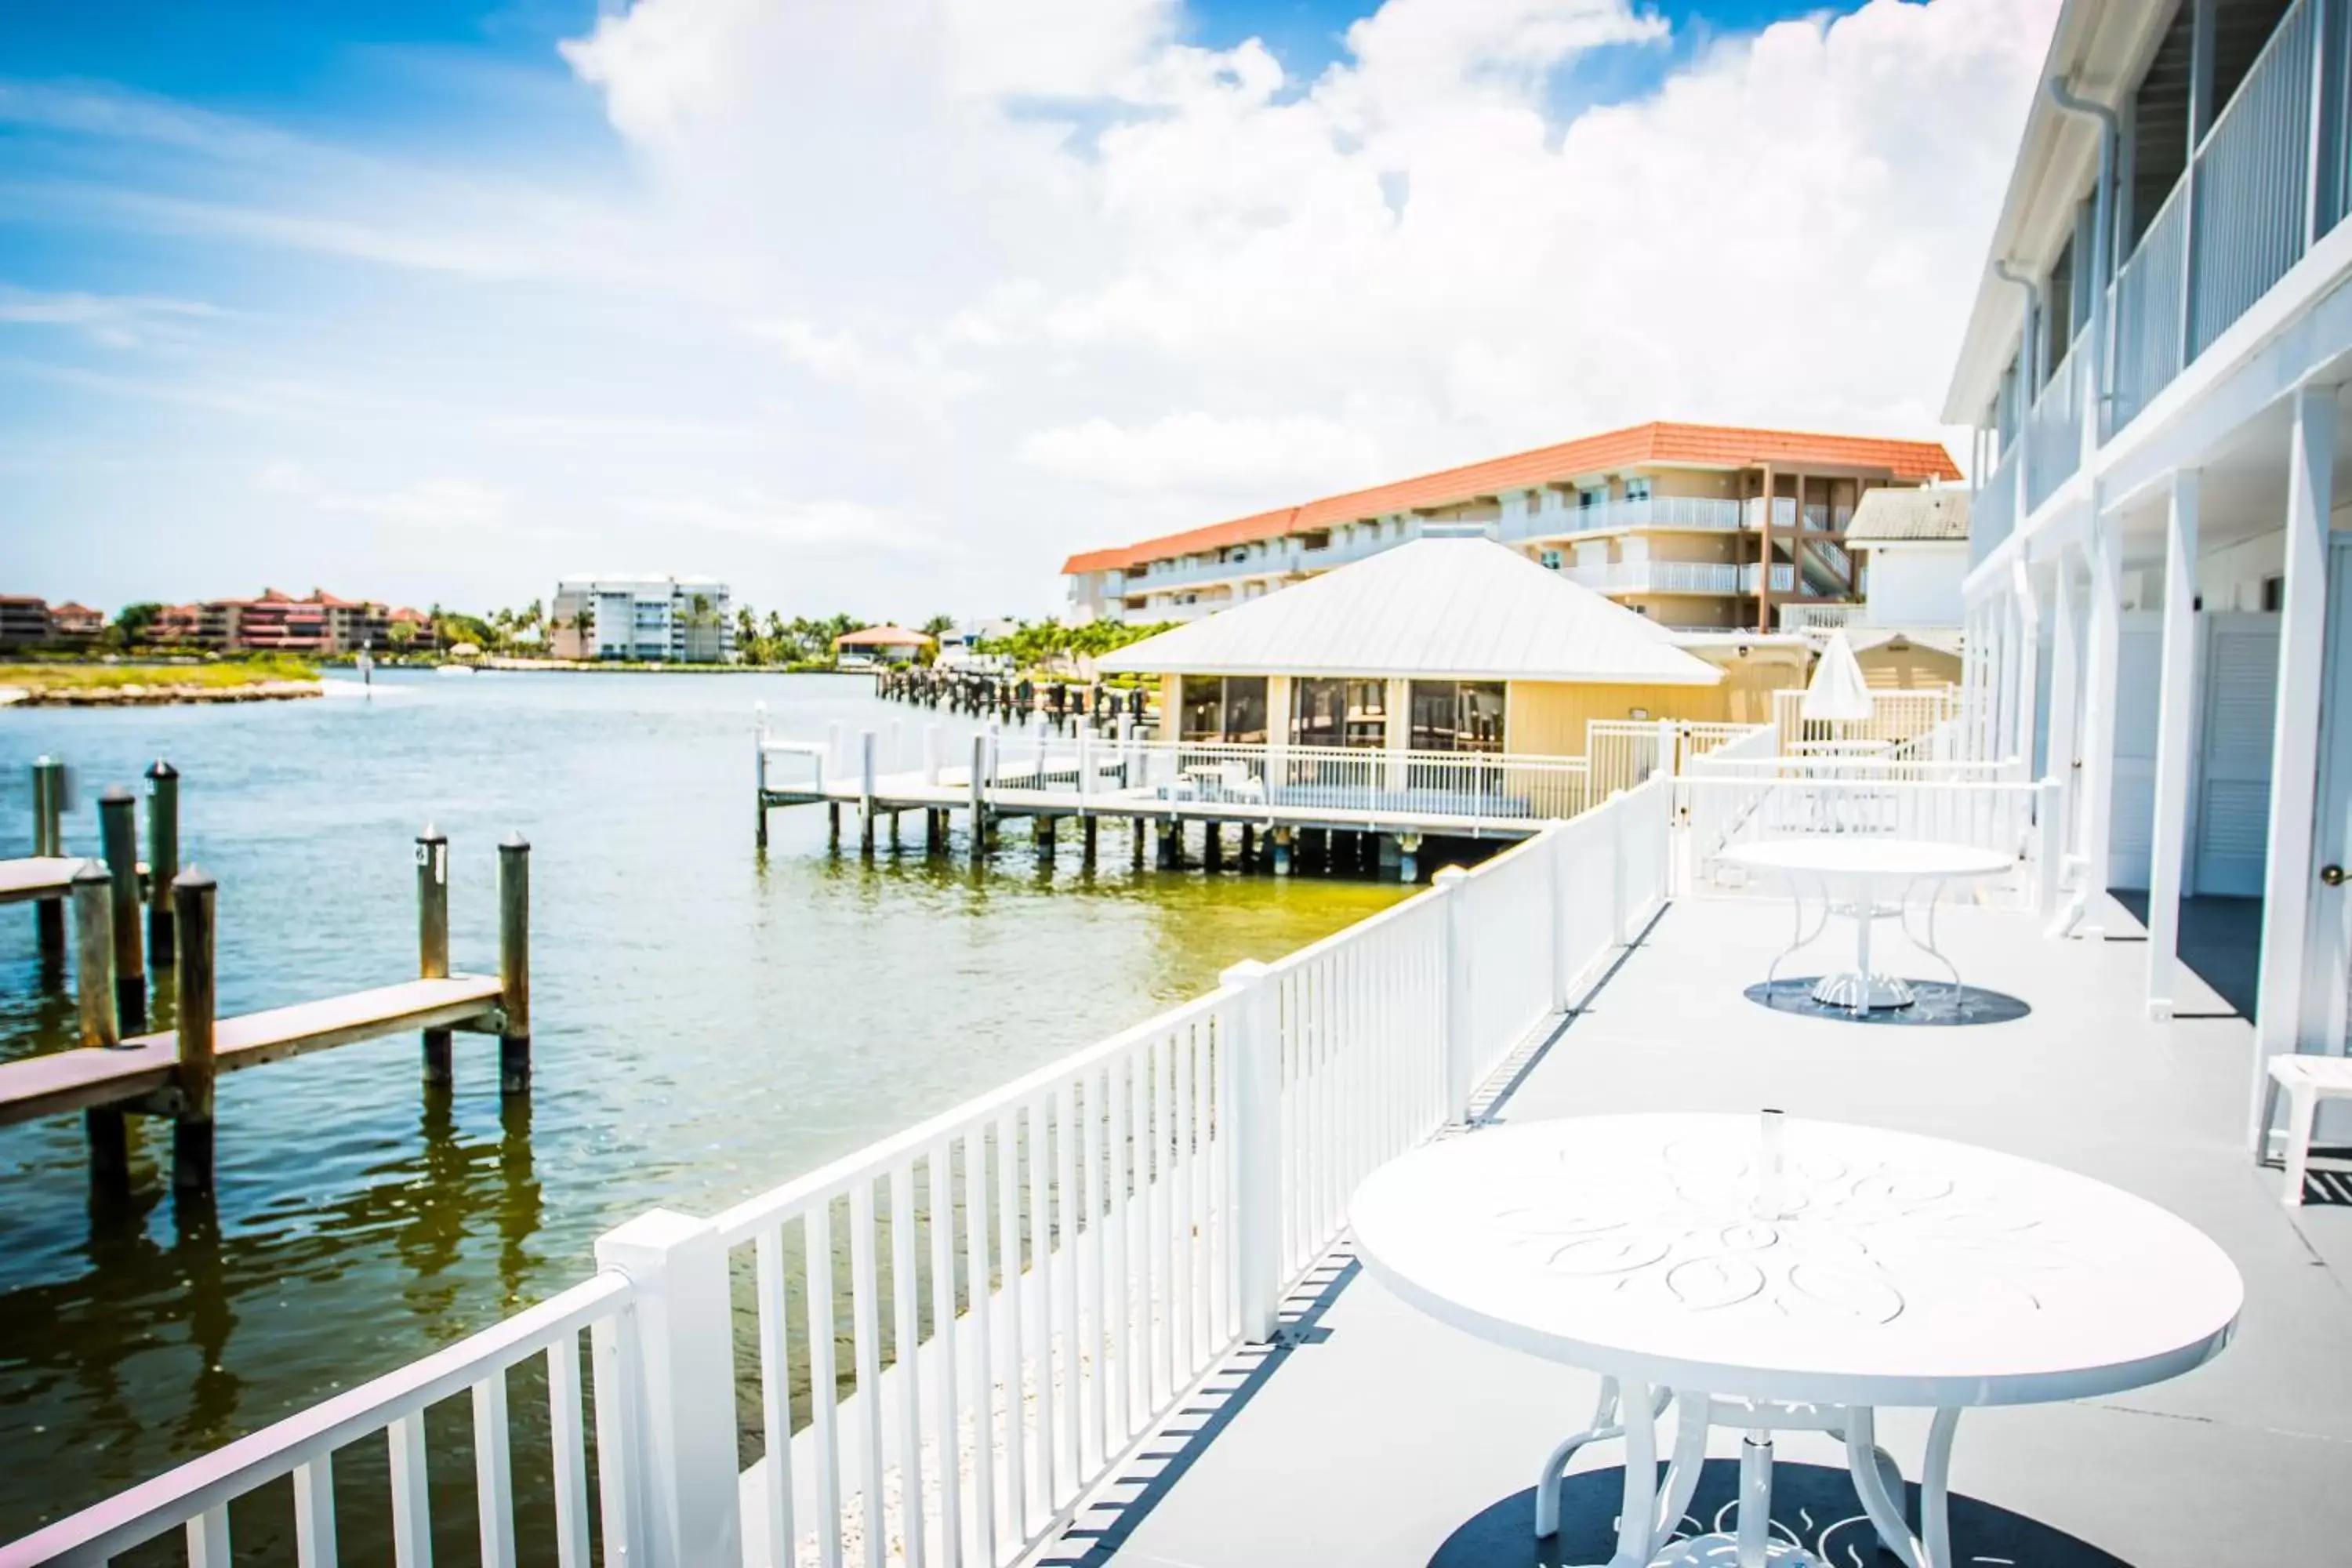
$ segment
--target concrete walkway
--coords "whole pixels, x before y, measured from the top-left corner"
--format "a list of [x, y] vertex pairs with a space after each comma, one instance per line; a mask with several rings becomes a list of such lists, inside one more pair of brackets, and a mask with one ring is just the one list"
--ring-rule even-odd
[[[1770, 1013], [1743, 999], [1786, 931], [1778, 910], [1727, 899], [1674, 906], [1496, 1110], [1505, 1121], [1626, 1110], [1751, 1110], [1763, 1105], [1967, 1141], [2070, 1167], [2148, 1197], [2201, 1227], [2232, 1256], [2249, 1291], [2237, 1342], [2214, 1363], [2172, 1383], [2094, 1402], [1972, 1412], [1961, 1421], [1952, 1471], [1954, 1552], [1958, 1563], [2150, 1564], [2352, 1562], [2352, 1183], [2323, 1158], [2302, 1211], [2279, 1205], [2277, 1170], [2256, 1170], [2242, 1149], [2252, 1033], [2209, 987], [2184, 984], [2181, 1019], [2155, 1025], [2141, 1008], [2143, 944], [2044, 941], [2026, 918], [1973, 910], [1947, 913], [1943, 941], [1969, 982], [2022, 998], [2033, 1012], [2010, 1024], [1941, 1029], [1857, 1026]], [[1341, 1250], [1298, 1300], [1297, 1344], [1244, 1352], [1167, 1436], [1041, 1560], [1150, 1568], [1599, 1563], [1610, 1556], [1619, 1453], [1601, 1448], [1570, 1484], [1569, 1528], [1538, 1556], [1531, 1531], [1533, 1472], [1555, 1440], [1586, 1424], [1596, 1389], [1591, 1376], [1493, 1347], [1419, 1316], [1353, 1268]], [[1813, 1543], [1826, 1522], [1858, 1511], [1826, 1438], [1784, 1436], [1774, 1517]], [[1926, 1420], [1900, 1411], [1882, 1418], [1881, 1437], [1915, 1479]], [[1732, 1441], [1718, 1433], [1696, 1514], [1727, 1500]], [[1885, 1562], [1864, 1530], [1830, 1531], [1829, 1560], [1859, 1565]]]

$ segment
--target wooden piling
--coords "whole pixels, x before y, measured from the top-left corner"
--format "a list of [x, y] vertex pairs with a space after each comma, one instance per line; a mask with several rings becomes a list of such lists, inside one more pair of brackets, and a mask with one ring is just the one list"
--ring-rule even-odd
[[975, 864], [984, 860], [987, 850], [987, 820], [985, 796], [990, 749], [988, 736], [976, 732], [971, 738], [969, 798], [970, 857]]
[[1097, 851], [1098, 818], [1090, 815], [1081, 818], [1082, 862], [1085, 866], [1091, 867], [1096, 863]]
[[860, 731], [858, 757], [859, 810], [861, 853], [870, 859], [876, 848], [876, 820], [877, 734], [872, 729]]
[[158, 758], [145, 772], [149, 785], [148, 821], [148, 874], [147, 928], [150, 963], [158, 970], [173, 964], [175, 952], [173, 884], [178, 874], [178, 773], [167, 760]]
[[[74, 876], [69, 895], [74, 912], [76, 975], [80, 1047], [110, 1049], [120, 1043], [112, 978], [111, 877], [101, 862], [85, 860]], [[120, 1110], [100, 1107], [86, 1109], [84, 1118], [93, 1192], [108, 1193], [128, 1190], [127, 1117]]]
[[1293, 843], [1294, 830], [1287, 827], [1276, 827], [1271, 830], [1273, 844], [1273, 872], [1277, 876], [1289, 876], [1293, 868]]
[[139, 881], [134, 796], [120, 785], [109, 787], [100, 796], [99, 806], [102, 853], [111, 878], [110, 902], [117, 1014], [122, 1027], [134, 1032], [144, 1029], [147, 1020], [147, 1001], [139, 904]]
[[1056, 854], [1056, 819], [1050, 815], [1041, 814], [1033, 818], [1034, 856], [1041, 868], [1051, 868]]
[[1204, 823], [1202, 828], [1204, 867], [1211, 871], [1221, 871], [1223, 865], [1223, 849], [1222, 828], [1218, 822], [1212, 820]]
[[[63, 857], [62, 818], [65, 779], [63, 763], [54, 757], [44, 755], [32, 763], [33, 809], [33, 854], [37, 858]], [[66, 919], [63, 900], [44, 899], [35, 904], [39, 954], [44, 973], [53, 980], [62, 973], [66, 953]]]
[[[430, 823], [416, 837], [419, 978], [446, 978], [448, 972], [447, 838]], [[422, 1034], [423, 1082], [429, 1088], [447, 1088], [454, 1083], [451, 1029], [425, 1029]]]
[[1132, 868], [1139, 868], [1144, 865], [1148, 827], [1146, 819], [1139, 816], [1129, 817]]
[[499, 971], [502, 1023], [499, 1035], [499, 1079], [502, 1096], [528, 1093], [531, 1071], [531, 1038], [530, 1012], [529, 890], [530, 846], [519, 832], [513, 832], [499, 845]]
[[1256, 858], [1255, 825], [1244, 823], [1240, 829], [1239, 863], [1244, 870], [1253, 867]]
[[175, 969], [178, 1108], [173, 1127], [173, 1187], [178, 1194], [207, 1194], [213, 1189], [215, 1167], [214, 1109], [215, 1094], [215, 943], [214, 920], [216, 893], [215, 879], [193, 868], [173, 883], [175, 921], [182, 949]]

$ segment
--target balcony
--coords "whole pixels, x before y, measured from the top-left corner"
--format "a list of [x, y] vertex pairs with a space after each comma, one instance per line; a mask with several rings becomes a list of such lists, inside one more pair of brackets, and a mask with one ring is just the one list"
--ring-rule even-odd
[[2010, 442], [1990, 479], [1978, 489], [1974, 498], [1969, 524], [1969, 563], [1972, 568], [2007, 540], [2017, 521], [2017, 468], [2025, 443], [2014, 439]]
[[[2343, 38], [2331, 37], [2335, 69], [2315, 70], [2323, 0], [2297, 0], [2282, 20], [2243, 82], [2212, 126], [2110, 287], [2115, 362], [2113, 396], [2105, 435], [2120, 432], [2280, 279], [2352, 206], [2352, 116], [2347, 113]], [[2339, 16], [2328, 17], [2330, 34], [2345, 26]]]
[[2034, 401], [2027, 417], [2025, 436], [2029, 510], [2038, 508], [2078, 471], [2082, 457], [2084, 410], [2092, 356], [2087, 328], [2075, 340]]
[[1507, 540], [1562, 538], [1605, 530], [1644, 527], [1715, 531], [1736, 531], [1744, 526], [1741, 503], [1734, 499], [1664, 496], [1618, 500], [1587, 505], [1569, 503], [1546, 506], [1534, 512], [1518, 512], [1506, 516], [1503, 537]]

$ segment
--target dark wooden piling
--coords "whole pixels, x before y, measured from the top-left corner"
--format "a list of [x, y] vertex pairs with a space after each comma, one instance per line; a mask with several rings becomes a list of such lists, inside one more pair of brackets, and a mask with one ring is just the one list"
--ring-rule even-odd
[[215, 917], [216, 888], [214, 879], [193, 868], [173, 883], [175, 922], [182, 950], [175, 969], [178, 1107], [173, 1124], [173, 1187], [182, 1194], [206, 1194], [213, 1189], [215, 1168], [215, 1025], [216, 1002]]
[[1057, 819], [1049, 815], [1040, 814], [1034, 818], [1034, 846], [1036, 861], [1041, 868], [1050, 868], [1055, 859]]
[[500, 1091], [504, 1096], [528, 1093], [531, 1071], [529, 928], [530, 891], [530, 847], [526, 839], [515, 831], [499, 846], [499, 972], [502, 1022], [499, 1034]]
[[985, 795], [990, 757], [990, 741], [985, 734], [974, 733], [971, 742], [969, 783], [969, 823], [971, 842], [970, 856], [975, 864], [984, 860], [987, 851], [988, 825]]
[[[45, 858], [63, 856], [62, 828], [65, 781], [63, 763], [45, 754], [32, 763], [33, 855]], [[67, 942], [64, 900], [43, 899], [36, 904], [36, 916], [39, 954], [44, 973], [53, 981], [63, 972]]]
[[1217, 822], [1213, 820], [1204, 823], [1202, 828], [1202, 857], [1205, 868], [1211, 871], [1222, 870], [1223, 861], [1222, 826]]
[[1255, 866], [1256, 856], [1255, 825], [1244, 823], [1240, 828], [1239, 864], [1245, 871]]
[[145, 1028], [148, 1012], [139, 904], [139, 880], [134, 797], [121, 786], [110, 786], [100, 796], [99, 806], [102, 853], [111, 879], [110, 904], [117, 1013], [122, 1027], [133, 1032]]
[[148, 878], [147, 921], [149, 960], [158, 971], [173, 963], [175, 949], [173, 886], [179, 871], [179, 775], [169, 761], [159, 758], [145, 772], [149, 785], [148, 817]]
[[1098, 826], [1099, 819], [1089, 815], [1081, 818], [1082, 863], [1089, 868], [1096, 864], [1097, 853]]
[[[429, 823], [415, 839], [418, 928], [419, 978], [446, 978], [449, 973], [448, 942], [447, 837]], [[452, 1031], [446, 1027], [422, 1031], [422, 1081], [429, 1088], [446, 1088], [454, 1082]]]
[[[92, 1048], [112, 1048], [120, 1043], [113, 978], [111, 876], [99, 861], [87, 861], [75, 873], [70, 892], [74, 914], [79, 1045]], [[93, 1192], [109, 1193], [128, 1189], [128, 1121], [121, 1110], [106, 1106], [86, 1109], [84, 1118]]]

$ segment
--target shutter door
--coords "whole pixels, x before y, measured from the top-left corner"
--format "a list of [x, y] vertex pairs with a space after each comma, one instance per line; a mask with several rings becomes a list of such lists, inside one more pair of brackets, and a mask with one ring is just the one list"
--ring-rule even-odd
[[2199, 894], [2256, 897], [2263, 892], [2279, 645], [2276, 616], [2219, 614], [2208, 616], [2197, 816], [2193, 827], [2194, 888]]

